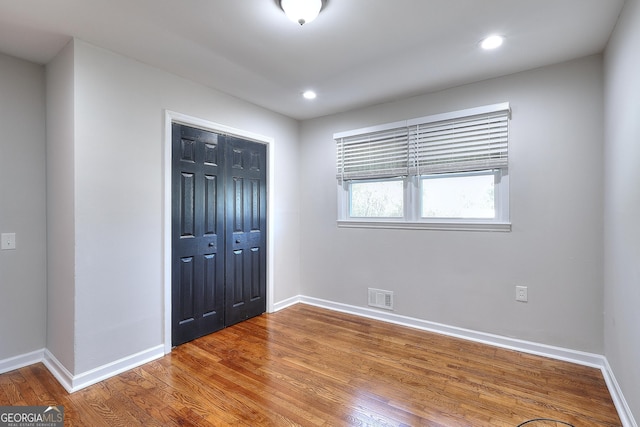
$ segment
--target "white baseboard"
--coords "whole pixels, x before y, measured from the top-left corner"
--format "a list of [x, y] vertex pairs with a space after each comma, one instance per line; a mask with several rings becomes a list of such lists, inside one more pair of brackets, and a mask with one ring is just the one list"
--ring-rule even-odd
[[75, 376], [73, 382], [73, 391], [76, 391], [103, 380], [134, 368], [162, 357], [165, 355], [164, 350], [164, 345], [158, 345], [158, 346], [145, 350], [99, 367]]
[[638, 425], [625, 398], [612, 370], [607, 359], [604, 357], [604, 363], [605, 365], [602, 370], [603, 375], [608, 388], [621, 420], [623, 427], [638, 427]]
[[609, 364], [605, 356], [586, 352], [558, 347], [486, 333], [437, 323], [367, 308], [349, 305], [300, 295], [281, 302], [283, 309], [298, 302], [323, 308], [396, 324], [485, 344], [573, 363], [600, 369], [602, 373], [621, 421], [623, 427], [639, 427], [636, 422], [617, 382]]
[[299, 301], [303, 303], [329, 309], [374, 319], [409, 327], [485, 344], [570, 362], [591, 367], [600, 368], [604, 365], [604, 356], [590, 353], [526, 341], [507, 337], [443, 324], [396, 314], [391, 312], [355, 306], [304, 296], [300, 296]]
[[48, 349], [45, 349], [44, 356], [42, 362], [56, 379], [69, 393], [73, 393], [73, 375], [66, 368]]
[[159, 345], [154, 347], [112, 362], [86, 372], [76, 375], [72, 375], [47, 349], [45, 352], [43, 363], [66, 390], [70, 393], [74, 392], [141, 365], [164, 356], [164, 345]]
[[42, 361], [45, 349], [41, 349], [32, 352], [21, 355], [16, 356], [2, 360], [0, 360], [0, 374], [15, 370], [27, 366], [37, 363]]
[[42, 362], [45, 366], [63, 387], [70, 393], [71, 393], [123, 372], [164, 356], [164, 345], [159, 345], [102, 366], [78, 375], [74, 375], [47, 349], [40, 350], [2, 360], [0, 360], [0, 374], [14, 370], [37, 363]]
[[300, 302], [300, 296], [295, 296], [279, 302], [273, 304], [273, 312], [276, 312]]

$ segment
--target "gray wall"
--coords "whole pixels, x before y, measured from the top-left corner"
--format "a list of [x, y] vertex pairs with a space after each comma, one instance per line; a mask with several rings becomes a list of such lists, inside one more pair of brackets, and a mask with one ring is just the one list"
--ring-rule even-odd
[[[274, 273], [276, 302], [297, 295], [299, 279], [299, 211], [297, 167], [299, 127], [296, 121], [103, 49], [75, 40], [73, 44], [73, 68], [54, 80], [65, 84], [73, 71], [73, 117], [71, 122], [66, 113], [59, 116], [57, 140], [69, 154], [64, 156], [49, 155], [54, 179], [61, 183], [52, 192], [51, 209], [60, 213], [48, 221], [50, 229], [66, 228], [73, 217], [72, 233], [75, 237], [74, 264], [70, 265], [66, 256], [50, 272], [49, 282], [64, 284], [74, 276], [73, 363], [66, 369], [76, 375], [162, 344], [164, 311], [163, 264], [163, 175], [164, 113], [166, 109], [274, 138], [275, 168], [275, 262]], [[51, 310], [59, 314], [72, 305], [66, 301], [54, 301], [50, 297]], [[68, 319], [50, 316], [50, 332], [66, 326]], [[51, 350], [61, 362], [58, 352], [65, 354], [70, 348], [56, 349]], [[74, 136], [71, 148], [64, 141], [67, 134]], [[58, 206], [55, 198], [59, 193], [65, 196]], [[57, 96], [66, 101], [67, 89]], [[66, 170], [72, 164], [73, 173]]]
[[75, 175], [74, 128], [74, 69], [73, 44], [71, 41], [46, 68], [47, 94], [46, 104], [47, 108], [47, 291], [47, 349], [72, 373], [75, 359], [74, 350], [75, 310], [75, 240], [74, 179]]
[[605, 354], [612, 368], [636, 419], [640, 420], [640, 227], [639, 219], [640, 199], [640, 55], [640, 2], [636, 0], [627, 0], [615, 31], [607, 48], [605, 58], [605, 180], [604, 195], [605, 217], [605, 250], [604, 254], [605, 288]]
[[[356, 306], [367, 306], [367, 286], [395, 291], [396, 314], [557, 346], [597, 353], [603, 353], [602, 296], [603, 269], [602, 154], [603, 124], [603, 73], [601, 56], [582, 59], [400, 101], [304, 122], [302, 128], [301, 168], [302, 238], [302, 271], [301, 294]], [[510, 196], [512, 233], [411, 230], [339, 229], [336, 225], [337, 206], [333, 133], [388, 122], [495, 103], [509, 101], [512, 108], [510, 162]], [[529, 289], [529, 303], [515, 302], [515, 285], [526, 285]]]
[[0, 360], [43, 349], [45, 344], [46, 300], [46, 225], [45, 208], [46, 204], [45, 181], [45, 80], [44, 67], [0, 54], [0, 145], [0, 232], [16, 232], [17, 250], [0, 251]]

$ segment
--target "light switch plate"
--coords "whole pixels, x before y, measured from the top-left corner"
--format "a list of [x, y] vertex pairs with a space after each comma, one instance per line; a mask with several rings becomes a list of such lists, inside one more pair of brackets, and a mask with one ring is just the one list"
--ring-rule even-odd
[[1, 236], [1, 249], [4, 250], [11, 250], [16, 249], [16, 237], [15, 233], [2, 233]]

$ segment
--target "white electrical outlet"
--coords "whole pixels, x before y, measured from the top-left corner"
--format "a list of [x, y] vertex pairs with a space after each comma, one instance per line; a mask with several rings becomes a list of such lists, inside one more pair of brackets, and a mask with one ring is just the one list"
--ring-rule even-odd
[[527, 286], [516, 286], [516, 301], [524, 302], [528, 302], [528, 291]]
[[11, 250], [16, 249], [16, 237], [15, 233], [2, 233], [0, 237], [1, 243], [1, 249], [4, 250]]

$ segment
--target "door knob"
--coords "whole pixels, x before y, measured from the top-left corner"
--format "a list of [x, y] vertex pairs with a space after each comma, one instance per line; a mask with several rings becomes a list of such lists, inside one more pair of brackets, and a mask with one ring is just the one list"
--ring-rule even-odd
[[214, 243], [212, 242], [211, 242], [207, 245], [210, 247], [214, 247]]
[[239, 239], [238, 238], [235, 242], [236, 244], [240, 244], [241, 243]]

